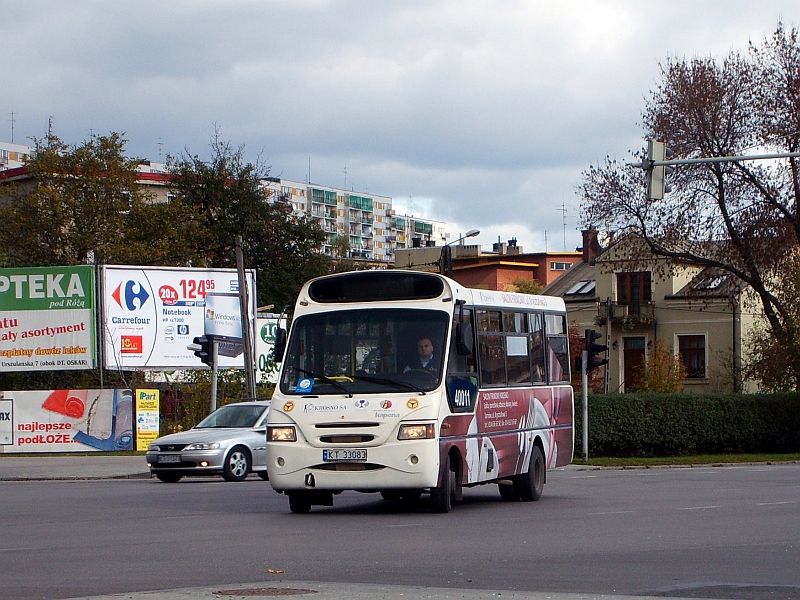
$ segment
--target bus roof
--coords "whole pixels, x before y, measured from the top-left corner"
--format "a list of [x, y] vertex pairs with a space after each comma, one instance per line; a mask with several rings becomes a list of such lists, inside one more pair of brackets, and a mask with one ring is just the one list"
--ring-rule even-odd
[[442, 299], [447, 298], [465, 300], [468, 304], [478, 306], [549, 310], [565, 313], [565, 305], [561, 297], [534, 295], [511, 292], [468, 288], [449, 278], [435, 273], [395, 269], [356, 271], [327, 275], [310, 280], [303, 287], [298, 299], [299, 303], [341, 304]]

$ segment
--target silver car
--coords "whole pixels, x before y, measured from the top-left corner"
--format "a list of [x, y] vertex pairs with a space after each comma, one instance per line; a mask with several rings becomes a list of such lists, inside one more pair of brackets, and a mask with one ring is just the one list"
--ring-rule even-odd
[[214, 411], [190, 430], [164, 436], [152, 441], [145, 456], [151, 473], [161, 481], [173, 483], [186, 476], [221, 475], [226, 481], [243, 481], [250, 472], [257, 473], [263, 480], [268, 480], [265, 451], [266, 441], [266, 421], [270, 401], [252, 401], [228, 404]]

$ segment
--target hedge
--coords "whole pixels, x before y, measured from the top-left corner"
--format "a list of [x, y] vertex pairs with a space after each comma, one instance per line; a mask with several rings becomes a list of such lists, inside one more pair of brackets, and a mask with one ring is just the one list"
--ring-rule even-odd
[[[589, 456], [648, 457], [727, 453], [783, 453], [800, 451], [800, 393], [737, 395], [711, 395], [707, 396], [680, 394], [631, 393], [607, 395], [590, 395], [588, 399], [589, 423]], [[576, 456], [582, 455], [582, 411], [580, 394], [576, 394], [575, 405], [576, 422], [575, 437]]]

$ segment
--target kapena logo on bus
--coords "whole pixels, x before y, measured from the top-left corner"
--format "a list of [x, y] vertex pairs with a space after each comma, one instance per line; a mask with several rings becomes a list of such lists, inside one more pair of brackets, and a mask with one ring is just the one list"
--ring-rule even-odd
[[138, 282], [133, 280], [129, 280], [119, 284], [112, 294], [112, 297], [119, 306], [130, 311], [134, 311], [142, 308], [148, 299], [149, 295], [142, 285]]

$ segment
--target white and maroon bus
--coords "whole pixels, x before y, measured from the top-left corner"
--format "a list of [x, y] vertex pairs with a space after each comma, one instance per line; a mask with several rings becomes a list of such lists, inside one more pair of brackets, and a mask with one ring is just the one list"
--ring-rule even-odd
[[[374, 270], [331, 275], [308, 281], [300, 292], [268, 419], [267, 442], [269, 480], [274, 489], [288, 495], [291, 512], [307, 513], [313, 505], [333, 505], [333, 496], [345, 490], [379, 493], [388, 500], [414, 500], [429, 492], [433, 511], [448, 512], [465, 487], [489, 483], [497, 484], [502, 500], [537, 500], [542, 492], [548, 469], [570, 464], [573, 453], [573, 393], [570, 383], [567, 317], [561, 298], [466, 288], [439, 274], [394, 270]], [[430, 361], [424, 367], [417, 363], [423, 345]]]

